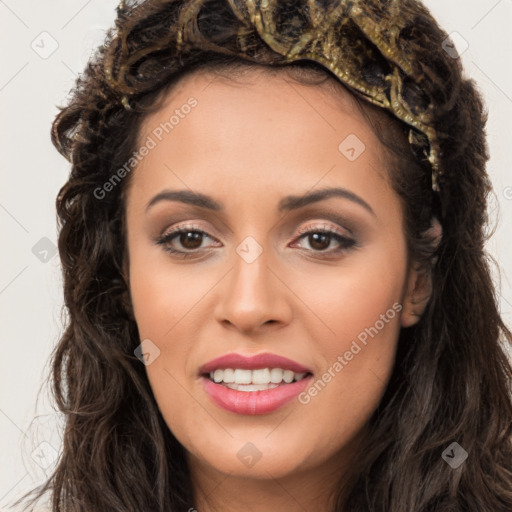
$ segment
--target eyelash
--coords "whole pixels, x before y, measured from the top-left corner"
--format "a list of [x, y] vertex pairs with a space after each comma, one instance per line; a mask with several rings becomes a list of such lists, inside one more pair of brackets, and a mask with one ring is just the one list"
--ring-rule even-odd
[[[330, 255], [339, 253], [349, 249], [356, 245], [356, 241], [353, 239], [341, 234], [337, 231], [325, 226], [320, 227], [317, 226], [313, 227], [306, 227], [299, 230], [296, 240], [300, 240], [310, 234], [321, 234], [329, 236], [341, 244], [341, 248], [329, 251], [311, 251], [317, 253]], [[172, 248], [169, 244], [172, 240], [181, 234], [190, 232], [199, 233], [209, 238], [212, 238], [207, 233], [196, 226], [192, 225], [186, 225], [174, 229], [169, 232], [162, 235], [156, 241], [156, 245], [162, 245], [164, 250], [180, 258], [187, 258], [195, 256], [200, 249], [188, 251], [183, 251]]]

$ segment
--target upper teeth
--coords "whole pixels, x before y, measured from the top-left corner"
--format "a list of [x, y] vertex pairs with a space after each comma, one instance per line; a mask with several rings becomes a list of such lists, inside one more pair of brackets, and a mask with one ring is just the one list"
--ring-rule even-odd
[[290, 383], [294, 380], [298, 381], [303, 378], [306, 373], [296, 373], [290, 370], [284, 370], [280, 368], [266, 368], [253, 370], [245, 369], [220, 369], [210, 372], [210, 377], [214, 382], [219, 383], [219, 382], [241, 384], [267, 384], [272, 383], [277, 384], [283, 382]]

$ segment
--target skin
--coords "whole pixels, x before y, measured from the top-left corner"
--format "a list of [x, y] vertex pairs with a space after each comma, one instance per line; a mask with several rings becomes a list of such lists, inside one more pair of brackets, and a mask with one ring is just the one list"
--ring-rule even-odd
[[[428, 300], [428, 287], [422, 275], [408, 258], [400, 199], [388, 183], [386, 152], [346, 90], [328, 85], [301, 86], [284, 73], [254, 72], [237, 83], [201, 71], [183, 78], [166, 98], [165, 106], [145, 119], [140, 134], [140, 143], [193, 96], [199, 103], [142, 160], [133, 173], [126, 201], [127, 236], [129, 260], [126, 271], [141, 341], [148, 338], [160, 349], [160, 355], [145, 368], [158, 405], [169, 428], [186, 450], [196, 496], [194, 506], [200, 511], [309, 511], [328, 510], [328, 494], [356, 455], [366, 425], [382, 397], [393, 368], [397, 340], [400, 329], [416, 323]], [[357, 335], [377, 322], [396, 303], [402, 308], [306, 405], [295, 400], [275, 412], [262, 415], [239, 415], [217, 407], [204, 391], [197, 373], [200, 366], [212, 359], [234, 351], [248, 356], [269, 351], [295, 360], [311, 369], [317, 380], [350, 348]], [[347, 198], [332, 197], [289, 212], [278, 213], [278, 202], [287, 195], [297, 196], [328, 187], [343, 187], [364, 200], [374, 212]], [[224, 211], [213, 211], [175, 201], [161, 200], [145, 211], [150, 200], [165, 189], [202, 192], [224, 205]], [[169, 253], [155, 240], [171, 228], [191, 225], [207, 234], [192, 242], [178, 235], [167, 245], [196, 255], [184, 260]], [[334, 238], [319, 240], [298, 234], [299, 229], [332, 229], [357, 242], [346, 249]], [[337, 147], [351, 133], [365, 144], [365, 150], [352, 162]], [[250, 235], [264, 251], [249, 264], [235, 250]], [[242, 463], [236, 453], [250, 441], [262, 456], [251, 468]], [[338, 222], [328, 215], [333, 212], [343, 218]]]

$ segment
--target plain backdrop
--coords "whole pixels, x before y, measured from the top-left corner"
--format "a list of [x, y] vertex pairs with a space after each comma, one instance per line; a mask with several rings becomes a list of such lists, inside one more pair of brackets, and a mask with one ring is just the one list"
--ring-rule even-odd
[[[82, 71], [93, 49], [103, 41], [106, 28], [113, 23], [117, 2], [110, 0], [0, 0], [0, 164], [2, 184], [0, 188], [0, 219], [2, 242], [0, 273], [1, 343], [0, 372], [0, 509], [4, 510], [23, 492], [43, 481], [50, 473], [60, 449], [61, 429], [59, 418], [52, 408], [45, 379], [48, 374], [48, 359], [63, 330], [62, 297], [59, 260], [56, 250], [55, 199], [69, 172], [69, 164], [53, 147], [50, 140], [50, 126], [59, 105], [63, 105], [78, 73]], [[512, 324], [512, 235], [510, 222], [512, 218], [511, 126], [512, 108], [512, 72], [509, 63], [512, 56], [512, 2], [508, 0], [428, 0], [424, 2], [452, 38], [461, 55], [467, 74], [475, 79], [484, 96], [489, 113], [488, 134], [491, 157], [488, 168], [497, 195], [491, 206], [493, 221], [497, 223], [496, 231], [487, 248], [501, 269], [501, 278], [496, 268], [494, 275], [500, 296], [502, 313], [508, 325]]]

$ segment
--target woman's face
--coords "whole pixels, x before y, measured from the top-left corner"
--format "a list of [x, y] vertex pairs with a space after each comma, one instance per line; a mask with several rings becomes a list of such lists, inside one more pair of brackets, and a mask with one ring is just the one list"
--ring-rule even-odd
[[[185, 448], [193, 467], [259, 479], [285, 477], [300, 472], [342, 465], [380, 401], [392, 371], [399, 329], [414, 322], [407, 305], [416, 276], [408, 262], [400, 200], [389, 185], [383, 148], [348, 93], [323, 86], [301, 86], [284, 74], [253, 74], [237, 84], [199, 71], [183, 79], [167, 98], [165, 106], [145, 119], [140, 136], [141, 159], [132, 177], [126, 204], [131, 299], [146, 359], [147, 374], [159, 408], [169, 428]], [[214, 362], [209, 368], [218, 384], [202, 373], [208, 362], [231, 353], [244, 357], [271, 354], [246, 365], [241, 361]], [[235, 389], [233, 379], [256, 386]], [[273, 359], [273, 355], [286, 358], [296, 365]], [[339, 194], [318, 194], [334, 188]], [[183, 230], [162, 240], [174, 230]]]

